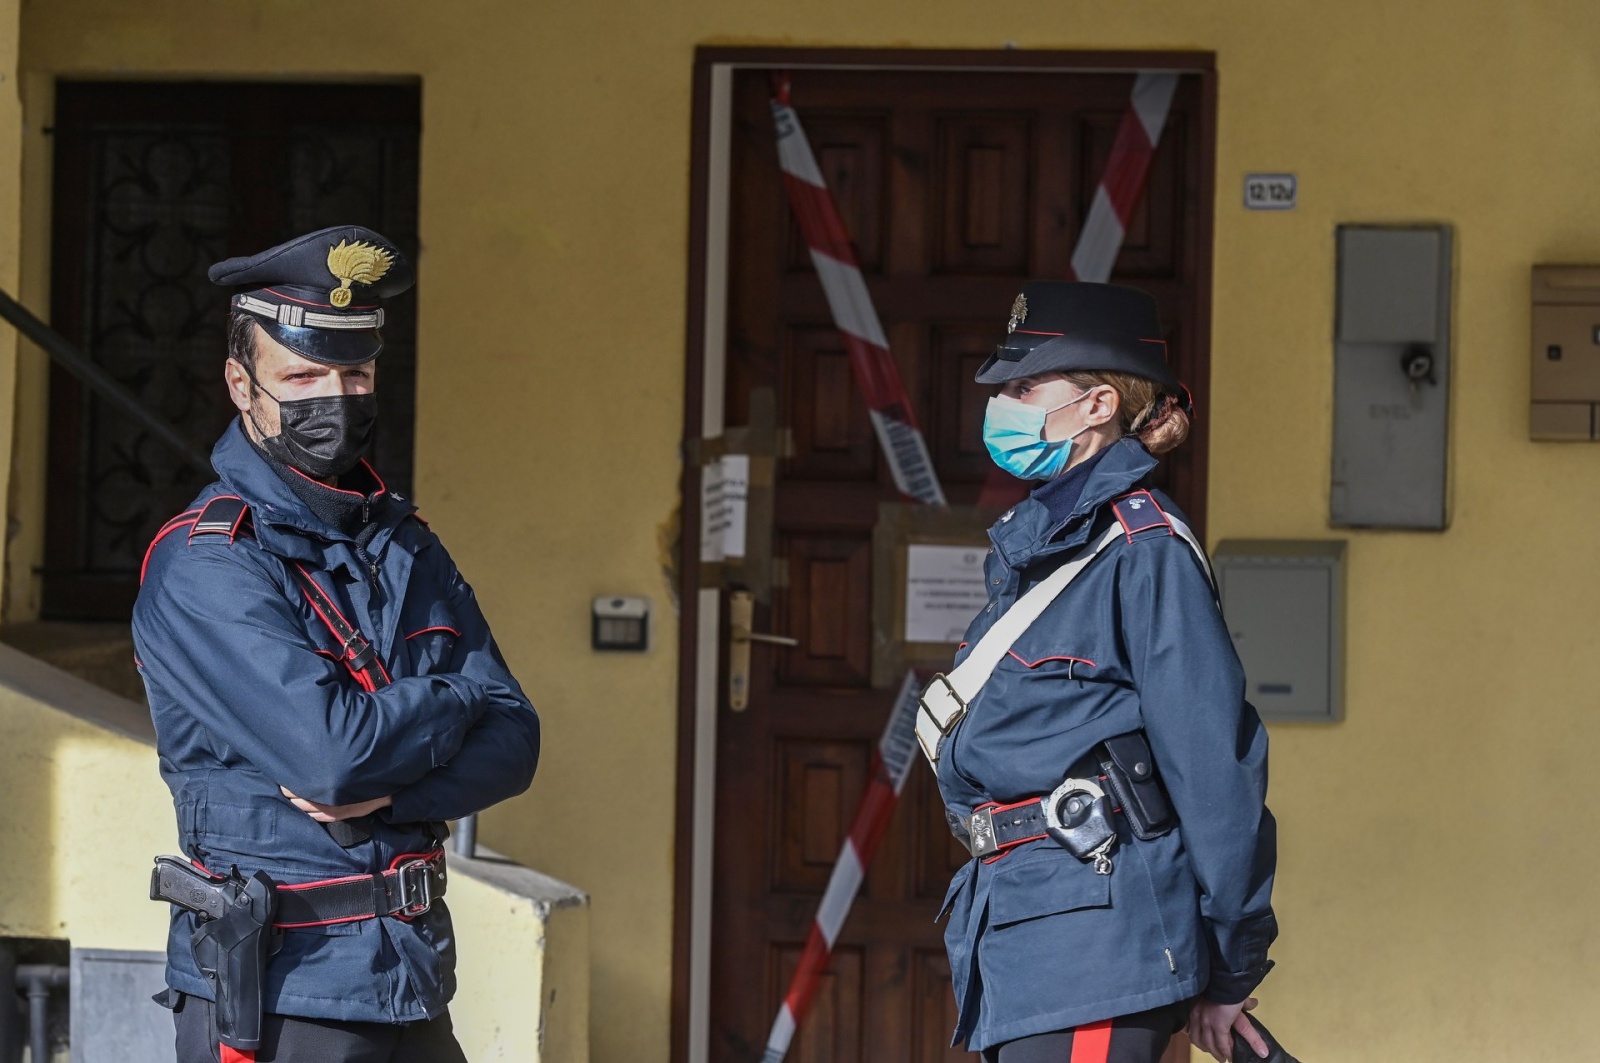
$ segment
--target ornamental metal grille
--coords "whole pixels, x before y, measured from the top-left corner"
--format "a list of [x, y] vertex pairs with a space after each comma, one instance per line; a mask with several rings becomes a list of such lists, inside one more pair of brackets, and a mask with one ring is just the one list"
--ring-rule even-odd
[[[208, 265], [230, 255], [252, 253], [301, 233], [336, 224], [361, 224], [381, 231], [409, 254], [417, 254], [418, 90], [403, 86], [129, 85], [71, 83], [60, 86], [56, 135], [56, 210], [51, 323], [154, 411], [202, 448], [218, 438], [234, 415], [223, 382], [227, 296], [205, 278]], [[113, 618], [128, 616], [144, 550], [155, 532], [211, 479], [184, 465], [138, 426], [55, 369], [51, 382], [50, 496], [43, 608], [49, 618]], [[377, 384], [383, 411], [373, 461], [392, 488], [410, 494], [415, 364], [415, 292], [392, 301]]]

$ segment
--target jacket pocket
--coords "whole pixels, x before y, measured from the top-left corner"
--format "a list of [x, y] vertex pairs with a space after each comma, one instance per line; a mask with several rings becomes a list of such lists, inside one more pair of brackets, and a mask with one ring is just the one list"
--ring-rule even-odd
[[413, 676], [419, 676], [455, 670], [451, 666], [455, 646], [460, 637], [460, 631], [453, 618], [440, 609], [435, 609], [424, 622], [405, 631], [404, 638]]
[[1110, 906], [1110, 876], [1101, 875], [1052, 843], [1041, 843], [1037, 849], [1018, 853], [1001, 861], [990, 891], [990, 924], [996, 929], [1046, 916], [1084, 909]]
[[1039, 675], [1045, 674], [1067, 678], [1086, 678], [1095, 671], [1096, 665], [1091, 654], [1075, 654], [1069, 652], [1024, 645], [1010, 649], [998, 664], [997, 670]]
[[234, 851], [253, 851], [254, 846], [273, 842], [277, 836], [277, 820], [282, 802], [265, 799], [243, 804], [224, 803], [208, 797], [199, 818], [198, 838], [208, 847], [218, 847]]

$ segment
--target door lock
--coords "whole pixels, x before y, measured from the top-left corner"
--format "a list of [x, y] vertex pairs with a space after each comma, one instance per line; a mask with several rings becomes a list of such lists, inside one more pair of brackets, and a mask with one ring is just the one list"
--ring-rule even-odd
[[750, 644], [756, 642], [788, 647], [799, 646], [799, 640], [789, 637], [751, 631], [754, 614], [754, 597], [749, 591], [737, 590], [729, 594], [729, 707], [734, 711], [742, 711], [748, 707], [750, 678]]
[[1431, 385], [1436, 385], [1434, 370], [1434, 356], [1431, 348], [1423, 344], [1412, 344], [1406, 348], [1401, 357], [1401, 367], [1411, 389], [1415, 393], [1419, 385], [1425, 382]]

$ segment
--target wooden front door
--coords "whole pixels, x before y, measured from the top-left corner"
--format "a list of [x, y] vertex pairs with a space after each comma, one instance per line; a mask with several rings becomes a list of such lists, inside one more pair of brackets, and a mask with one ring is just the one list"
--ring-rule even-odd
[[[797, 649], [755, 646], [748, 711], [721, 710], [717, 724], [710, 1058], [729, 1063], [755, 1063], [761, 1051], [858, 801], [893, 693], [870, 685], [872, 534], [880, 503], [897, 497], [779, 177], [765, 71], [744, 71], [734, 77], [726, 394], [727, 424], [747, 424], [753, 391], [771, 388], [787, 453], [777, 464], [773, 551], [780, 577], [755, 627], [798, 639]], [[868, 284], [951, 503], [974, 504], [990, 466], [978, 433], [990, 389], [973, 383], [973, 373], [997, 342], [1021, 280], [1063, 276], [1130, 94], [1132, 74], [950, 71], [794, 71], [792, 98], [857, 246]], [[919, 761], [838, 943], [831, 969], [787, 1057], [799, 1063], [867, 1063], [972, 1059], [948, 1044], [956, 1016], [936, 912], [951, 875], [966, 857], [949, 837], [931, 774]], [[1210, 181], [1202, 80], [1185, 75], [1113, 279], [1145, 288], [1159, 300], [1177, 370], [1205, 403]], [[1204, 520], [1205, 421], [1163, 475], [1166, 485], [1199, 526]]]

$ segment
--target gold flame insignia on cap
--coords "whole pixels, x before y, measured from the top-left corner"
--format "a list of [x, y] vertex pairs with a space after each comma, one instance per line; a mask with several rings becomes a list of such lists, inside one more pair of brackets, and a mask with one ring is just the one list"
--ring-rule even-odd
[[1012, 306], [1007, 330], [1008, 334], [1014, 332], [1026, 319], [1028, 311], [1028, 305], [1025, 294], [1018, 294]]
[[386, 249], [367, 242], [342, 242], [329, 250], [327, 261], [328, 270], [342, 283], [330, 292], [330, 300], [333, 306], [343, 309], [352, 302], [351, 283], [373, 284], [382, 278], [393, 265], [394, 255]]

